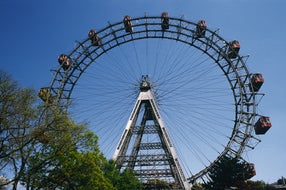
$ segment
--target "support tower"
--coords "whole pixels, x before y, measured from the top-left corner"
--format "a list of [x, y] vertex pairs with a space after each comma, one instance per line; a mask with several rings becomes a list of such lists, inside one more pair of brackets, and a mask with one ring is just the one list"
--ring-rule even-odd
[[140, 92], [121, 138], [117, 147], [116, 148], [113, 158], [118, 166], [123, 170], [127, 168], [134, 170], [139, 179], [147, 186], [151, 189], [154, 184], [159, 183], [167, 188], [174, 189], [190, 189], [189, 183], [185, 177], [180, 165], [176, 151], [167, 132], [167, 130], [159, 111], [149, 80], [148, 76], [143, 76], [140, 85]]

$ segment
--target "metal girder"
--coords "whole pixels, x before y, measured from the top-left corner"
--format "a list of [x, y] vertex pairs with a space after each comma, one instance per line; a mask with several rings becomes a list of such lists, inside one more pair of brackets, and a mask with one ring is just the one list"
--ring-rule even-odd
[[[141, 91], [138, 97], [135, 105], [116, 149], [113, 158], [120, 169], [126, 167], [133, 169], [142, 179], [150, 178], [151, 175], [156, 178], [160, 178], [163, 176], [167, 176], [172, 178], [172, 183], [179, 184], [181, 189], [190, 189], [190, 185], [185, 177], [180, 165], [176, 151], [167, 132], [166, 127], [160, 115], [158, 107], [149, 82], [145, 76], [142, 80], [140, 88]], [[147, 141], [143, 140], [146, 135], [151, 135], [153, 140]], [[150, 122], [154, 124], [146, 124]], [[140, 126], [135, 124], [140, 123]]]
[[[154, 134], [158, 132], [159, 128], [159, 126], [155, 125], [145, 125], [143, 133], [146, 134]], [[133, 130], [133, 134], [134, 133], [138, 134], [142, 132], [141, 130], [140, 132], [140, 126], [135, 126]]]

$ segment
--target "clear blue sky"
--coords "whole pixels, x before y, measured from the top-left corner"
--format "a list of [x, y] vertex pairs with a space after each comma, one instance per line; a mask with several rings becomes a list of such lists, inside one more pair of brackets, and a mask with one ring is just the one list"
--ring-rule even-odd
[[0, 68], [6, 71], [24, 87], [32, 87], [36, 89], [50, 84], [52, 77], [50, 70], [57, 67], [57, 58], [60, 53], [72, 50], [76, 39], [80, 41], [86, 38], [89, 28], [102, 28], [108, 25], [108, 21], [113, 22], [121, 21], [123, 15], [141, 16], [145, 14], [150, 15], [158, 15], [163, 11], [168, 11], [170, 15], [177, 17], [184, 15], [184, 19], [194, 21], [201, 19], [206, 19], [209, 28], [214, 30], [220, 27], [220, 35], [227, 40], [238, 39], [241, 44], [241, 55], [249, 54], [248, 65], [251, 72], [262, 72], [266, 80], [261, 90], [266, 94], [259, 105], [259, 114], [270, 115], [273, 126], [267, 134], [261, 137], [262, 142], [253, 151], [248, 154], [248, 159], [256, 164], [257, 175], [252, 179], [257, 180], [263, 180], [270, 183], [275, 181], [282, 176], [286, 176], [286, 153], [285, 149], [286, 145], [286, 109], [286, 83], [285, 74], [286, 66], [284, 61], [286, 36], [285, 12], [286, 0], [156, 0], [120, 0], [103, 0], [24, 0], [0, 0], [0, 52], [1, 57]]

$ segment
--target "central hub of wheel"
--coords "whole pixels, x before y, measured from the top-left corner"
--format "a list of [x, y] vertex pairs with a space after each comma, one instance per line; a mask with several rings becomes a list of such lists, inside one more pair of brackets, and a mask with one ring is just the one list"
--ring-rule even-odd
[[140, 84], [140, 91], [142, 92], [143, 91], [147, 91], [151, 89], [151, 87], [148, 75], [142, 75], [142, 78]]

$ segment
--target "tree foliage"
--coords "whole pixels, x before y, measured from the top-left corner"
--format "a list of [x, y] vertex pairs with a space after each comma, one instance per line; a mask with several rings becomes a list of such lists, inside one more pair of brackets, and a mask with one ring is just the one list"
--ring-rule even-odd
[[5, 181], [1, 180], [0, 189], [7, 184], [12, 184], [13, 189], [17, 189], [19, 182], [28, 189], [98, 189], [102, 190], [129, 189], [140, 189], [140, 183], [131, 170], [121, 171], [116, 167], [113, 161], [108, 161], [100, 151], [98, 145], [98, 137], [92, 132], [87, 129], [87, 125], [75, 123], [71, 118], [56, 105], [50, 105], [50, 102], [39, 103], [35, 91], [32, 89], [20, 88], [16, 82], [11, 79], [12, 78], [2, 71], [0, 73], [0, 172], [0, 176], [7, 176], [9, 170], [9, 180]]
[[3, 71], [0, 71], [0, 175], [6, 175], [7, 170], [13, 171], [13, 179], [7, 181], [7, 183], [13, 183], [13, 189], [16, 189], [21, 175], [23, 172], [27, 162], [29, 155], [33, 148], [33, 139], [30, 138], [30, 134], [33, 129], [36, 125], [37, 117], [39, 112], [35, 105], [37, 99], [35, 95], [35, 91], [33, 89], [25, 88], [20, 88], [16, 81], [12, 80], [12, 79], [8, 74]]
[[133, 171], [127, 168], [126, 170], [122, 171], [119, 170], [116, 165], [114, 161], [115, 160], [108, 160], [104, 165], [103, 170], [104, 174], [112, 183], [115, 188], [119, 190], [134, 189], [134, 190], [138, 189], [142, 189], [142, 185], [141, 183], [135, 175]]
[[101, 189], [113, 189], [112, 185], [108, 179], [102, 174], [101, 168], [105, 160], [104, 156], [100, 153], [97, 143], [97, 139], [96, 135], [86, 129], [85, 125], [79, 125], [73, 122], [66, 114], [54, 112], [53, 119], [49, 118], [46, 126], [44, 132], [39, 133], [45, 137], [38, 138], [39, 145], [33, 154], [29, 157], [29, 164], [25, 171], [25, 174], [22, 179], [26, 186], [36, 188], [41, 188], [45, 187], [50, 189], [54, 189], [58, 188], [63, 189], [92, 189], [95, 187], [101, 187]]
[[281, 178], [277, 180], [277, 184], [280, 185], [286, 185], [286, 178], [282, 176]]
[[245, 187], [245, 180], [250, 179], [248, 178], [252, 177], [249, 168], [245, 167], [246, 163], [242, 161], [237, 158], [233, 158], [228, 156], [224, 156], [216, 163], [215, 164], [210, 171], [209, 176], [211, 180], [207, 183], [205, 185], [205, 189], [218, 190], [232, 187], [236, 187], [240, 189], [244, 189]]

